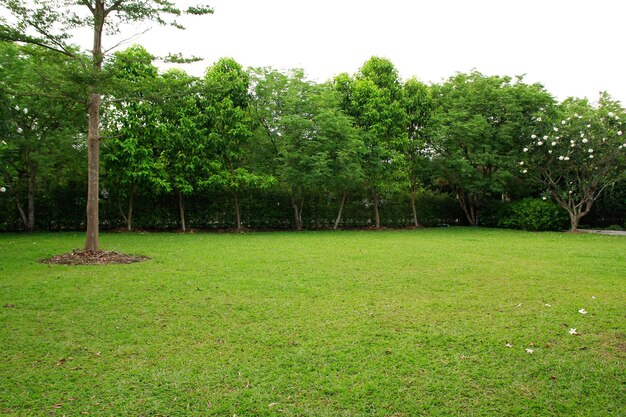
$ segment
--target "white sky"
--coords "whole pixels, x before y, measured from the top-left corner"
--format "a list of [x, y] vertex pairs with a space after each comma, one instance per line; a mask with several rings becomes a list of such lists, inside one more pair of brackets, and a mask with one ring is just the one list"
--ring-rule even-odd
[[[232, 57], [244, 66], [272, 66], [276, 68], [303, 68], [311, 79], [322, 81], [342, 72], [354, 73], [373, 55], [389, 58], [396, 65], [403, 80], [413, 76], [425, 82], [439, 82], [457, 72], [467, 72], [474, 68], [487, 75], [526, 75], [526, 82], [540, 82], [560, 100], [569, 96], [596, 98], [599, 91], [605, 90], [626, 105], [625, 36], [626, 0], [314, 0], [204, 0], [216, 10], [214, 15], [185, 18], [186, 31], [156, 27], [133, 41], [143, 44], [152, 54], [164, 55], [169, 51], [204, 57], [203, 63], [182, 67], [194, 75], [201, 75], [206, 67], [221, 57]], [[178, 0], [179, 5], [196, 3]]]

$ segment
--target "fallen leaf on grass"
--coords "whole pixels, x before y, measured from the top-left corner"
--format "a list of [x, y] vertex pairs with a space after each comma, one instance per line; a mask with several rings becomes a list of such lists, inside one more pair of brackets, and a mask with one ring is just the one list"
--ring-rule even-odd
[[4, 304], [3, 307], [6, 308], [13, 308], [16, 306], [13, 304]]
[[267, 406], [271, 408], [272, 407], [274, 407], [278, 405], [278, 403], [271, 403]]

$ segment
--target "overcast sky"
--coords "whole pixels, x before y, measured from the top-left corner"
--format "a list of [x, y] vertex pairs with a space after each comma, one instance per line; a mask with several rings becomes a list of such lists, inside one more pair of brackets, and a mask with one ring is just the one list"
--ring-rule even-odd
[[[380, 0], [205, 0], [216, 10], [212, 16], [185, 18], [186, 31], [156, 27], [135, 40], [157, 56], [176, 51], [203, 57], [204, 63], [185, 68], [190, 73], [201, 75], [205, 67], [224, 56], [232, 57], [244, 66], [272, 66], [276, 68], [303, 68], [311, 79], [323, 81], [341, 72], [355, 73], [372, 55], [385, 57], [394, 62], [403, 80], [414, 76], [425, 82], [439, 82], [457, 72], [467, 72], [474, 68], [487, 75], [526, 75], [526, 82], [540, 82], [560, 100], [568, 96], [597, 98], [598, 92], [605, 90], [626, 105], [625, 32], [626, 1], [621, 0]], [[192, 2], [177, 0], [181, 6]]]

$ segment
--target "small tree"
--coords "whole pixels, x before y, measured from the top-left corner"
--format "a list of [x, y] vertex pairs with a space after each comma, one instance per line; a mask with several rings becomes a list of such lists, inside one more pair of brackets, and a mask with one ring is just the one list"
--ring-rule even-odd
[[523, 150], [525, 157], [519, 163], [522, 174], [543, 186], [549, 196], [568, 212], [570, 219], [572, 232], [576, 232], [581, 219], [590, 212], [594, 202], [606, 188], [626, 177], [626, 115], [621, 105], [604, 92], [595, 106], [584, 99], [568, 99], [560, 105], [559, 117], [549, 119], [544, 115], [537, 115], [534, 119], [540, 123], [540, 127]]

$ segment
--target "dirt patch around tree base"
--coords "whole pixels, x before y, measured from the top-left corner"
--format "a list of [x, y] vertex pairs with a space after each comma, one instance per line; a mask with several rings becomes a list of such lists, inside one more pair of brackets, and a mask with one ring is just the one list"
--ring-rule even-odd
[[54, 256], [52, 258], [41, 260], [41, 263], [50, 264], [73, 265], [96, 265], [119, 264], [127, 264], [144, 261], [150, 259], [149, 257], [138, 255], [128, 255], [114, 251], [88, 251], [75, 249], [71, 252]]

